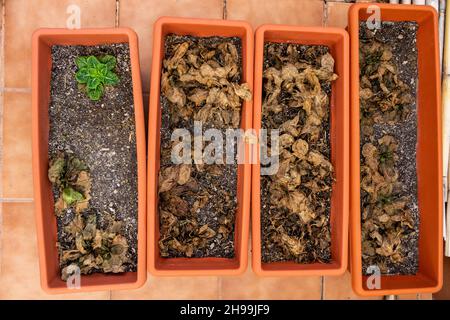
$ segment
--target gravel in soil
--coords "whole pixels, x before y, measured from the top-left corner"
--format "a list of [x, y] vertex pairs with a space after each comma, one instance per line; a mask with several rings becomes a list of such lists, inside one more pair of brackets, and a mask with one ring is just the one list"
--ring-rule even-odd
[[[370, 44], [374, 41], [382, 44], [392, 52], [392, 57], [389, 62], [395, 66], [398, 79], [406, 86], [406, 94], [412, 98], [402, 106], [402, 116], [388, 121], [375, 121], [371, 134], [361, 133], [361, 149], [365, 143], [372, 143], [387, 135], [392, 137], [397, 141], [395, 155], [399, 159], [395, 161], [394, 169], [398, 171], [398, 184], [394, 187], [395, 199], [407, 199], [405, 213], [411, 227], [394, 225], [401, 234], [400, 243], [395, 246], [397, 252], [401, 258], [392, 260], [384, 251], [378, 251], [375, 257], [363, 257], [363, 271], [376, 262], [381, 269], [382, 274], [393, 275], [405, 275], [416, 274], [418, 270], [419, 258], [418, 246], [420, 217], [418, 208], [417, 189], [416, 155], [417, 135], [417, 107], [416, 103], [417, 87], [417, 56], [416, 35], [418, 27], [416, 22], [382, 22], [380, 29], [372, 31], [367, 29], [366, 23], [360, 22], [360, 40]], [[362, 213], [366, 205], [367, 193], [361, 190], [361, 205]], [[386, 237], [385, 233], [380, 231], [381, 236]]]
[[[70, 154], [84, 161], [89, 169], [92, 180], [90, 207], [96, 212], [98, 228], [106, 229], [114, 221], [122, 221], [124, 226], [122, 232], [128, 242], [127, 264], [124, 271], [136, 271], [137, 259], [137, 175], [135, 120], [129, 46], [125, 43], [95, 46], [64, 46], [56, 45], [52, 47], [51, 101], [49, 107], [50, 130], [49, 135], [49, 158], [53, 156], [59, 151]], [[89, 55], [102, 56], [108, 54], [117, 58], [116, 74], [121, 78], [119, 84], [113, 87], [107, 85], [103, 97], [98, 101], [92, 101], [79, 89], [75, 76], [77, 69], [75, 62], [76, 57]], [[64, 229], [75, 217], [74, 209], [69, 209], [57, 219], [59, 248], [69, 249], [74, 247]], [[54, 191], [54, 199], [57, 200], [60, 196]]]

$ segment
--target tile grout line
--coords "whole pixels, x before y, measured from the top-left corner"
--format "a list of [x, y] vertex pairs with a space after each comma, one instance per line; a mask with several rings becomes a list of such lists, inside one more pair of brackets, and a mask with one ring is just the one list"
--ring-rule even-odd
[[223, 0], [223, 14], [222, 18], [223, 20], [227, 20], [227, 0]]
[[328, 25], [328, 2], [325, 0], [323, 3], [323, 7], [322, 22], [322, 26], [325, 27]]
[[34, 198], [6, 198], [2, 197], [1, 199], [0, 197], [0, 204], [3, 203], [30, 203], [34, 202]]
[[0, 93], [31, 93], [31, 88], [29, 87], [0, 87]]
[[324, 276], [321, 276], [321, 296], [320, 300], [324, 300], [324, 293], [325, 285]]
[[119, 19], [120, 15], [120, 0], [116, 0], [115, 3], [115, 27], [118, 28], [120, 23]]

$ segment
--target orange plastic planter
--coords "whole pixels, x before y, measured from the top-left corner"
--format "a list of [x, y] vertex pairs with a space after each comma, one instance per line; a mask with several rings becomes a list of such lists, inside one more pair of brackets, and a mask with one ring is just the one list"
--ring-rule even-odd
[[[130, 29], [122, 28], [113, 29], [84, 29], [78, 30], [56, 29], [39, 29], [33, 34], [32, 43], [32, 134], [34, 193], [41, 280], [41, 285], [44, 290], [50, 293], [59, 293], [125, 289], [137, 288], [143, 285], [146, 280], [146, 158], [144, 117], [138, 51], [138, 41], [135, 32]], [[81, 288], [77, 290], [67, 288], [66, 282], [61, 281], [57, 246], [57, 229], [51, 185], [47, 177], [48, 165], [48, 146], [49, 128], [48, 109], [50, 98], [50, 88], [52, 61], [51, 54], [51, 45], [96, 45], [129, 42], [131, 62], [136, 128], [137, 151], [138, 189], [138, 261], [137, 272], [130, 272], [119, 274], [94, 274], [81, 276]]]
[[[251, 89], [253, 82], [253, 33], [249, 24], [244, 22], [225, 20], [214, 20], [162, 17], [154, 23], [154, 35], [151, 79], [149, 116], [148, 167], [148, 207], [149, 211], [148, 228], [149, 235], [148, 242], [148, 270], [155, 275], [171, 275], [175, 276], [188, 275], [234, 275], [244, 272], [247, 266], [248, 254], [248, 243], [250, 200], [251, 164], [238, 164], [238, 177], [237, 186], [238, 206], [235, 224], [235, 255], [234, 259], [220, 258], [161, 258], [159, 250], [159, 235], [158, 188], [158, 174], [160, 166], [160, 129], [161, 123], [160, 90], [161, 67], [164, 56], [164, 39], [167, 34], [189, 35], [200, 37], [217, 36], [242, 38], [242, 82], [248, 83]], [[242, 107], [241, 120], [241, 128], [245, 130], [252, 127], [252, 102], [244, 102]], [[248, 157], [248, 146], [245, 151]]]
[[348, 191], [349, 183], [348, 179], [349, 169], [349, 49], [349, 38], [346, 30], [335, 28], [307, 27], [301, 27], [278, 25], [263, 25], [256, 30], [255, 51], [254, 111], [253, 125], [258, 135], [261, 128], [262, 94], [263, 56], [264, 42], [288, 42], [306, 45], [325, 45], [330, 48], [330, 52], [335, 60], [335, 71], [339, 77], [332, 85], [332, 92], [330, 101], [331, 160], [335, 170], [335, 182], [333, 186], [330, 222], [331, 222], [331, 243], [332, 261], [328, 264], [300, 264], [293, 262], [261, 263], [261, 222], [260, 199], [260, 166], [259, 162], [252, 167], [252, 264], [254, 272], [262, 276], [301, 276], [324, 275], [340, 275], [347, 269], [348, 253]]
[[[353, 288], [356, 293], [363, 296], [368, 296], [396, 294], [437, 292], [441, 287], [443, 271], [442, 200], [441, 118], [437, 12], [430, 6], [365, 4], [356, 4], [351, 7], [349, 13], [349, 31], [351, 39], [351, 197], [350, 205], [351, 209], [351, 267]], [[368, 6], [380, 8], [382, 21], [416, 21], [419, 25], [417, 36], [418, 60], [418, 88], [417, 103], [418, 129], [417, 158], [418, 196], [420, 217], [419, 242], [419, 270], [417, 274], [412, 276], [381, 276], [381, 290], [369, 290], [366, 283], [367, 279], [362, 272], [361, 237], [360, 193], [360, 129], [359, 122], [360, 118], [359, 89], [359, 23], [366, 20], [370, 16], [367, 12]]]

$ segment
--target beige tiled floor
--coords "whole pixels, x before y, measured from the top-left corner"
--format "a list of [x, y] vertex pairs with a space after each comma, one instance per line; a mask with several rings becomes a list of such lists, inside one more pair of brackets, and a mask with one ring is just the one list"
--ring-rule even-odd
[[163, 1], [155, 0], [127, 0], [121, 2], [119, 20], [119, 26], [127, 27], [131, 27], [138, 33], [139, 41], [142, 79], [143, 85], [142, 87], [144, 92], [149, 92], [150, 85], [149, 81], [152, 44], [153, 37], [151, 25], [161, 16], [173, 16], [202, 18], [221, 19], [223, 15], [223, 4], [222, 0], [167, 0]]
[[[81, 8], [81, 27], [111, 27], [116, 25], [131, 27], [139, 34], [144, 97], [144, 101], [148, 102], [149, 77], [152, 42], [152, 25], [159, 16], [168, 15], [176, 16], [247, 20], [255, 27], [263, 23], [278, 23], [317, 26], [346, 26], [348, 4], [318, 0], [171, 0], [164, 1], [152, 0], [65, 0], [58, 1], [46, 0], [0, 0], [5, 15], [0, 14], [0, 44], [4, 38], [5, 45], [0, 47], [0, 139], [2, 147], [0, 151], [0, 171], [1, 177], [0, 192], [0, 299], [208, 299], [357, 299], [351, 290], [349, 273], [339, 277], [273, 278], [259, 278], [249, 269], [244, 275], [237, 277], [206, 277], [158, 278], [149, 276], [146, 284], [138, 290], [58, 295], [48, 295], [40, 289], [34, 216], [31, 166], [30, 65], [30, 41], [33, 30], [39, 27], [65, 27], [68, 16], [67, 5], [76, 4]], [[426, 299], [432, 296], [409, 295], [402, 298]]]
[[251, 23], [254, 29], [263, 24], [299, 24], [305, 26], [322, 26], [324, 22], [324, 2], [320, 0], [279, 0], [275, 1], [269, 0], [227, 0], [226, 15], [227, 19], [240, 20], [245, 20]]
[[347, 26], [347, 22], [348, 16], [347, 17], [348, 8], [349, 8], [351, 4], [347, 3], [339, 2], [329, 2], [326, 9], [327, 14], [327, 18], [325, 24], [325, 26], [330, 27], [337, 27], [344, 28]]
[[258, 277], [252, 272], [250, 264], [248, 269], [244, 275], [235, 277], [222, 278], [221, 283], [221, 299], [280, 299], [293, 300], [297, 299], [304, 300], [321, 299], [321, 287], [322, 277]]
[[3, 198], [9, 199], [13, 198], [32, 199], [33, 195], [31, 160], [31, 94], [19, 92], [4, 92], [3, 122]]
[[148, 279], [146, 283], [142, 288], [135, 290], [112, 292], [111, 298], [114, 299], [192, 299], [196, 300], [205, 299], [218, 299], [220, 294], [220, 278], [216, 277], [156, 277], [148, 276]]
[[84, 293], [53, 295], [48, 295], [41, 289], [39, 279], [38, 255], [37, 249], [33, 207], [33, 203], [4, 203], [2, 209], [3, 213], [2, 248], [2, 258], [0, 261], [0, 299], [106, 299], [110, 299], [110, 292], [108, 291], [84, 294]]

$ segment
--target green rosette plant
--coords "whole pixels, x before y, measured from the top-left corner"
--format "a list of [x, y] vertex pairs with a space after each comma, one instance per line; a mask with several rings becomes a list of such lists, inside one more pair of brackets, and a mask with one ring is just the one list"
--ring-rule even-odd
[[109, 55], [98, 57], [92, 56], [78, 56], [75, 61], [78, 68], [75, 76], [80, 88], [84, 90], [89, 98], [94, 101], [98, 101], [102, 96], [106, 86], [113, 86], [119, 83], [119, 77], [114, 71], [116, 64], [116, 57]]

